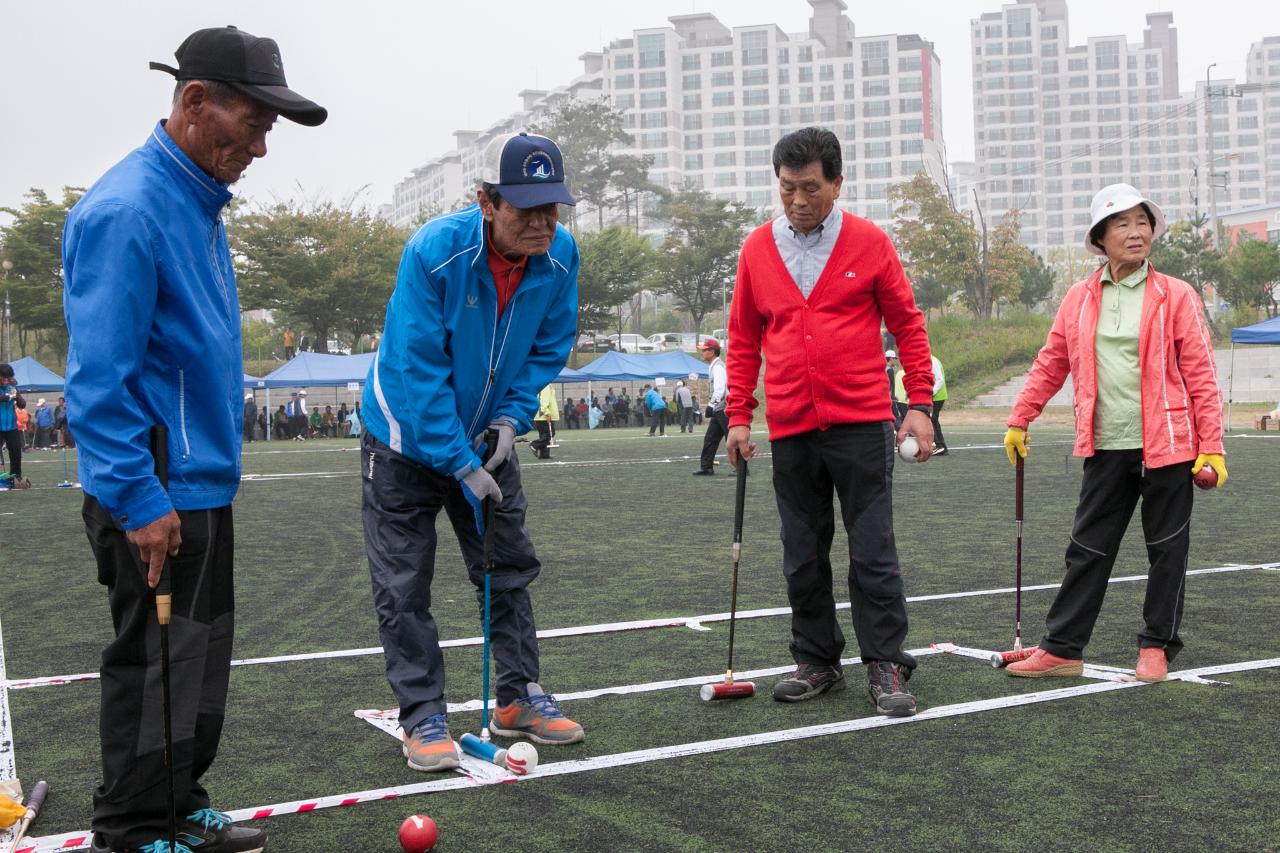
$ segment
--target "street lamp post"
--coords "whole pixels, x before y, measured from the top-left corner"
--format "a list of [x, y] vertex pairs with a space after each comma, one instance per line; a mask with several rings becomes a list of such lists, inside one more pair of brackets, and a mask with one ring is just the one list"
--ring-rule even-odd
[[[1215, 161], [1214, 146], [1213, 107], [1210, 72], [1217, 63], [1211, 63], [1206, 70], [1205, 109], [1206, 120], [1207, 148], [1209, 163]], [[1208, 176], [1208, 191], [1210, 211], [1210, 238], [1212, 247], [1217, 249], [1217, 229], [1218, 225], [1216, 192], [1212, 176], [1212, 169], [1210, 165]]]
[[12, 362], [11, 341], [11, 330], [10, 319], [11, 315], [9, 293], [7, 285], [7, 280], [9, 273], [13, 267], [13, 262], [6, 257], [0, 264], [4, 274], [5, 286], [4, 312], [3, 321], [5, 361]]

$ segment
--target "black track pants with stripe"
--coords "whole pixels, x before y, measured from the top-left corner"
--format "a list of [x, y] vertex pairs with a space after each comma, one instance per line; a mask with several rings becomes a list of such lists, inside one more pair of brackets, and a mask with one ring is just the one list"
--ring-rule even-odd
[[[115, 637], [102, 654], [100, 733], [104, 779], [94, 793], [93, 830], [104, 835], [113, 849], [136, 848], [167, 835], [167, 784], [163, 758], [163, 727], [159, 633], [152, 595], [135, 547], [129, 544], [122, 529], [92, 496], [86, 495], [82, 512], [101, 583], [107, 588]], [[215, 760], [222, 731], [227, 696], [234, 620], [233, 567], [234, 534], [231, 507], [180, 512], [182, 542], [179, 554], [168, 561], [174, 602], [170, 627], [171, 697], [174, 750], [175, 802], [178, 819], [210, 805], [209, 797], [199, 780]]]
[[1142, 502], [1141, 521], [1150, 566], [1143, 611], [1143, 625], [1138, 634], [1138, 646], [1164, 648], [1171, 662], [1183, 644], [1178, 632], [1183, 613], [1185, 577], [1189, 553], [1189, 531], [1194, 489], [1190, 472], [1191, 461], [1157, 468], [1144, 468], [1141, 449], [1127, 450], [1100, 450], [1085, 460], [1079, 502], [1065, 559], [1065, 578], [1047, 616], [1047, 630], [1039, 645], [1054, 655], [1080, 660], [1096, 623], [1123, 537], [1140, 497]]

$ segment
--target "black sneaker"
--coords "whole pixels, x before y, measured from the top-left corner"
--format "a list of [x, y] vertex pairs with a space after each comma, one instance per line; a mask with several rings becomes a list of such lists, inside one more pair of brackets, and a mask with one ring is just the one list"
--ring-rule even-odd
[[[267, 845], [267, 835], [263, 830], [233, 825], [227, 814], [206, 807], [180, 820], [177, 827], [176, 852], [189, 851], [193, 853], [261, 853]], [[167, 841], [162, 840], [138, 849], [144, 853], [168, 851]]]
[[778, 701], [789, 702], [803, 701], [828, 692], [835, 692], [845, 689], [846, 683], [841, 669], [837, 666], [806, 664], [799, 664], [792, 676], [774, 685], [773, 698]]
[[714, 471], [710, 469], [700, 469], [691, 473], [695, 476], [707, 476], [714, 475]]
[[905, 691], [905, 684], [909, 679], [911, 671], [899, 664], [885, 661], [868, 661], [867, 666], [870, 697], [878, 712], [883, 715], [894, 717], [914, 716], [917, 709], [917, 701], [913, 695]]

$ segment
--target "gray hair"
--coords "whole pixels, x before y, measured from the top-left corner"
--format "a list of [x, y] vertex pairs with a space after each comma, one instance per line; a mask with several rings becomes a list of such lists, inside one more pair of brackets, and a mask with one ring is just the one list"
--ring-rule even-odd
[[242, 95], [236, 88], [222, 81], [199, 79], [188, 79], [186, 80], [178, 80], [175, 86], [172, 99], [172, 106], [176, 107], [180, 102], [183, 91], [188, 84], [194, 82], [199, 82], [204, 85], [211, 101], [218, 104], [224, 104]]

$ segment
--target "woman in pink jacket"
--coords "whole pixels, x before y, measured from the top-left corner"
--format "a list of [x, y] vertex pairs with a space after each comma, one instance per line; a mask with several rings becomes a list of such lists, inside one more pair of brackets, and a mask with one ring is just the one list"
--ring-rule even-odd
[[1148, 262], [1152, 242], [1166, 231], [1161, 208], [1126, 183], [1104, 187], [1093, 199], [1085, 249], [1107, 261], [1088, 278], [1073, 285], [1064, 298], [1047, 339], [1012, 410], [1004, 443], [1011, 463], [1028, 452], [1027, 428], [1070, 374], [1074, 383], [1075, 455], [1085, 457], [1080, 497], [1066, 554], [1065, 578], [1048, 614], [1046, 632], [1032, 656], [1007, 668], [1010, 675], [1025, 677], [1081, 675], [1083, 652], [1094, 626], [1123, 536], [1140, 497], [1141, 519], [1150, 565], [1136, 671], [1140, 681], [1161, 681], [1182, 644], [1178, 631], [1183, 612], [1185, 574], [1188, 557], [1193, 475], [1209, 465], [1219, 488], [1227, 481], [1221, 430], [1221, 402], [1212, 347], [1198, 293], [1186, 282], [1160, 274]]

